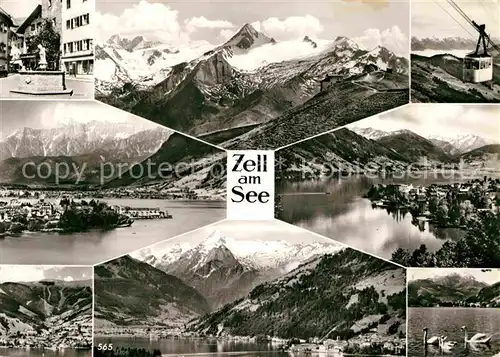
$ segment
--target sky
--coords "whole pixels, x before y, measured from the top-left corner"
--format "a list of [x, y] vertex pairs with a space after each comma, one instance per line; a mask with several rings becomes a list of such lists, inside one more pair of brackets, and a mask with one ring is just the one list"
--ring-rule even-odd
[[215, 232], [223, 235], [232, 240], [239, 241], [284, 241], [293, 244], [316, 242], [322, 242], [336, 244], [338, 243], [328, 238], [322, 237], [310, 232], [292, 225], [279, 221], [248, 221], [226, 220], [197, 230], [134, 252], [132, 256], [139, 257], [144, 256], [151, 252], [158, 254], [165, 250], [168, 250], [175, 245], [187, 243], [191, 246], [202, 242]]
[[231, 37], [244, 23], [250, 23], [259, 30], [279, 41], [302, 39], [307, 35], [313, 39], [331, 40], [340, 35], [351, 38], [368, 49], [383, 45], [394, 51], [400, 51], [408, 49], [409, 17], [409, 5], [407, 1], [372, 0], [273, 1], [259, 0], [249, 2], [226, 0], [213, 1], [201, 0], [180, 1], [138, 0], [98, 0], [96, 7], [97, 41], [101, 42], [118, 33], [124, 37], [143, 36], [150, 40], [158, 40], [174, 46], [186, 46], [196, 41], [206, 41], [214, 45], [221, 44]]
[[93, 267], [48, 266], [14, 265], [4, 265], [0, 267], [0, 282], [34, 282], [48, 279], [53, 280], [61, 280], [69, 282], [71, 281], [90, 280], [93, 276]]
[[55, 128], [72, 122], [85, 123], [92, 121], [98, 121], [109, 122], [111, 126], [114, 123], [129, 122], [135, 125], [131, 128], [134, 132], [159, 127], [159, 125], [137, 116], [96, 101], [31, 101], [28, 106], [26, 101], [5, 101], [1, 103], [0, 112], [0, 141], [18, 129], [26, 127], [38, 129], [49, 128]]
[[421, 279], [435, 278], [449, 275], [454, 274], [458, 274], [464, 276], [473, 276], [477, 280], [483, 282], [487, 284], [494, 284], [500, 281], [500, 269], [481, 269], [459, 268], [441, 268], [437, 269], [433, 268], [417, 268], [413, 269], [408, 269], [408, 280], [411, 281]]
[[41, 4], [41, 0], [1, 0], [1, 7], [14, 18], [24, 18], [28, 17], [38, 4]]
[[384, 131], [391, 131], [407, 129], [416, 133], [424, 137], [444, 137], [453, 138], [460, 135], [474, 134], [483, 138], [493, 143], [500, 143], [500, 106], [488, 105], [431, 104], [420, 104], [399, 108], [393, 111], [360, 121], [350, 125], [346, 128], [372, 128]]
[[[414, 0], [411, 5], [412, 19], [411, 36], [419, 38], [429, 38], [460, 37], [472, 39], [477, 39], [477, 32], [459, 14], [446, 0]], [[472, 20], [480, 24], [486, 24], [486, 31], [493, 37], [500, 37], [499, 7], [500, 5], [497, 0], [455, 0], [455, 2], [467, 15]]]

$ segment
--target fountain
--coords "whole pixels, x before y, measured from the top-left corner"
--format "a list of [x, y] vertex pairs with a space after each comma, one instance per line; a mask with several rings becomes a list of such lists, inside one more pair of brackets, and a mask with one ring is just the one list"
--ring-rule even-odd
[[[10, 91], [19, 94], [44, 96], [42, 95], [53, 95], [70, 96], [73, 94], [73, 90], [66, 87], [65, 72], [56, 70], [48, 70], [48, 64], [46, 58], [46, 49], [39, 43], [38, 50], [39, 60], [34, 70], [30, 69], [26, 69], [24, 63], [22, 69], [18, 72], [19, 76], [19, 81], [18, 88]], [[24, 57], [32, 59], [34, 55]]]

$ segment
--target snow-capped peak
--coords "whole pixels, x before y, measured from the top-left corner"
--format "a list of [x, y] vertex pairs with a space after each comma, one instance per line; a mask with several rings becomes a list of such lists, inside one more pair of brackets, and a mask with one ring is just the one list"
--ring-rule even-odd
[[214, 249], [227, 246], [226, 245], [228, 240], [226, 236], [222, 234], [219, 230], [216, 230], [211, 234], [201, 243], [195, 248], [200, 251], [209, 252]]
[[353, 41], [346, 37], [342, 36], [339, 36], [334, 40], [333, 45], [339, 47], [349, 47], [355, 50], [359, 49], [359, 46]]
[[224, 44], [220, 47], [225, 48], [231, 48], [235, 47], [240, 50], [247, 50], [267, 44], [271, 43], [275, 43], [275, 40], [259, 32], [251, 25], [247, 23], [233, 36]]
[[391, 134], [390, 132], [385, 131], [377, 129], [370, 127], [363, 128], [359, 127], [353, 127], [352, 130], [353, 131], [359, 135], [360, 135], [368, 139], [375, 140], [385, 137]]
[[[337, 251], [341, 248], [332, 242], [322, 242], [316, 241], [308, 243], [293, 244], [285, 240], [238, 240], [229, 238], [217, 229], [202, 242], [190, 249], [186, 245], [178, 246], [178, 252], [174, 253], [172, 246], [154, 255], [158, 258], [156, 262], [149, 257], [147, 261], [164, 266], [169, 264], [180, 258], [191, 258], [195, 257], [197, 261], [196, 267], [200, 266], [201, 263], [209, 259], [211, 255], [222, 250], [227, 252], [245, 266], [252, 269], [263, 270], [287, 267], [291, 269], [315, 256], [323, 254], [332, 253]], [[154, 254], [152, 251], [147, 254]]]
[[493, 143], [492, 141], [489, 141], [483, 138], [473, 134], [461, 134], [454, 137], [438, 136], [432, 136], [428, 139], [433, 139], [447, 142], [457, 149], [460, 153], [464, 153], [481, 147]]

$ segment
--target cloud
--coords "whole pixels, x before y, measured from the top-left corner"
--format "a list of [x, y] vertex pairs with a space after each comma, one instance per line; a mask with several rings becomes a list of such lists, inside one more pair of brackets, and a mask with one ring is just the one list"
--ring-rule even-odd
[[232, 36], [236, 34], [236, 31], [234, 30], [228, 29], [224, 29], [219, 32], [218, 37], [221, 41], [221, 42], [225, 42], [231, 38]]
[[278, 40], [290, 40], [300, 38], [302, 38], [307, 35], [312, 37], [316, 37], [325, 29], [316, 17], [309, 15], [304, 16], [292, 16], [281, 20], [275, 17], [269, 18], [263, 21], [257, 21], [252, 24], [256, 29]]
[[382, 31], [373, 28], [371, 29], [365, 30], [363, 35], [353, 39], [359, 46], [367, 50], [371, 50], [377, 46], [383, 46], [400, 56], [404, 56], [408, 57], [409, 53], [409, 39], [407, 35], [400, 30], [398, 26], [394, 26]]
[[39, 266], [38, 267], [32, 266], [20, 266], [9, 265], [0, 267], [0, 282], [8, 282], [31, 281], [37, 281], [44, 280], [45, 276], [43, 267]]
[[190, 19], [186, 19], [184, 22], [185, 27], [188, 32], [193, 32], [199, 29], [227, 29], [235, 27], [231, 22], [223, 20], [209, 20], [202, 16], [200, 17], [194, 17]]
[[385, 8], [390, 5], [388, 0], [343, 0], [343, 1], [351, 3], [359, 3], [370, 7], [375, 10], [377, 10]]
[[116, 16], [109, 14], [104, 14], [96, 13], [95, 17], [98, 39], [104, 41], [114, 34], [119, 34], [124, 36], [131, 35], [143, 35], [149, 39], [160, 40], [174, 44], [183, 43], [188, 39], [178, 20], [178, 11], [172, 10], [169, 6], [159, 3], [149, 3], [145, 0], [141, 0], [138, 4], [124, 10], [120, 16]]

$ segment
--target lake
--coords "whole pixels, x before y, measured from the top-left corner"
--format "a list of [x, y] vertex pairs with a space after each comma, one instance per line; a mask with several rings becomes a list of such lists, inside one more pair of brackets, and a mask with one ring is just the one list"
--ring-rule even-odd
[[285, 221], [361, 250], [386, 258], [391, 258], [392, 253], [398, 248], [415, 249], [424, 243], [431, 252], [439, 249], [446, 240], [457, 240], [464, 236], [465, 232], [459, 229], [440, 229], [427, 225], [422, 229], [412, 224], [411, 213], [401, 214], [391, 213], [384, 209], [372, 208], [370, 200], [363, 198], [373, 184], [382, 183], [386, 184], [395, 183], [403, 183], [417, 185], [441, 184], [455, 182], [467, 181], [471, 177], [463, 177], [428, 173], [428, 176], [411, 178], [379, 178], [363, 176], [354, 176], [323, 180], [315, 180], [296, 182], [280, 182], [275, 190], [281, 195], [283, 210], [278, 217]]
[[[408, 332], [408, 357], [426, 357], [443, 356], [436, 347], [428, 346], [426, 355], [423, 343], [423, 334], [422, 329], [427, 326], [429, 337], [441, 334], [445, 335], [449, 341], [456, 341], [457, 345], [446, 354], [448, 356], [491, 357], [500, 355], [500, 309], [474, 308], [408, 308], [409, 317]], [[476, 332], [495, 334], [492, 338], [490, 346], [486, 346], [469, 344], [465, 345], [464, 340], [464, 334], [460, 328], [465, 325], [468, 329], [469, 337], [473, 336]]]
[[31, 349], [5, 348], [0, 347], [0, 356], [19, 357], [82, 357], [91, 357], [91, 350], [71, 349], [67, 349], [55, 351], [51, 350]]
[[133, 251], [165, 240], [226, 218], [226, 203], [221, 201], [177, 201], [146, 199], [99, 199], [111, 205], [118, 205], [136, 207], [157, 207], [168, 212], [173, 215], [173, 219], [146, 220], [136, 220], [131, 227], [119, 228], [108, 231], [95, 231], [69, 234], [49, 233], [26, 233], [19, 237], [8, 237], [0, 240], [0, 264], [66, 264], [79, 265], [96, 264], [129, 253]]
[[214, 339], [168, 339], [152, 340], [141, 338], [104, 337], [97, 337], [93, 340], [96, 347], [99, 343], [112, 343], [114, 348], [119, 347], [143, 348], [148, 350], [159, 349], [163, 356], [179, 356], [181, 355], [188, 356], [192, 354], [198, 356], [222, 356], [235, 355], [247, 357], [288, 357], [288, 353], [278, 351], [278, 344], [247, 342], [249, 341], [225, 341]]

